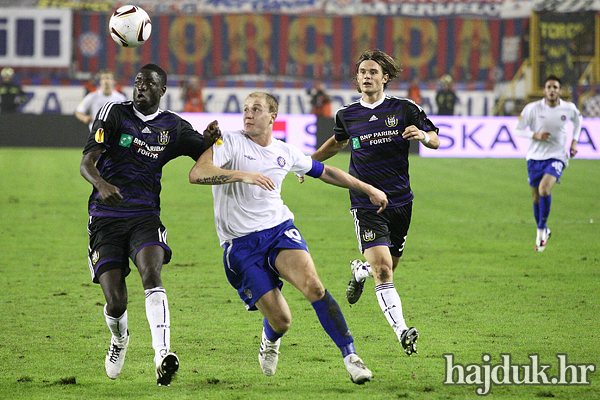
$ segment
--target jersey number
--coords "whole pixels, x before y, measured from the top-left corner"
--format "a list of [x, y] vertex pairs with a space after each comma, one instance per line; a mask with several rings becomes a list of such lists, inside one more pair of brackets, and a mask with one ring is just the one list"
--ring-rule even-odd
[[291, 229], [285, 232], [286, 237], [287, 236], [291, 239], [300, 242], [302, 239], [300, 232], [296, 229]]

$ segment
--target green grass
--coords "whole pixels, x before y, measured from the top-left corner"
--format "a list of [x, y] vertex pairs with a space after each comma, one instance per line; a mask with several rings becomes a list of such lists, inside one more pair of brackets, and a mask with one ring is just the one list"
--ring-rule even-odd
[[[322, 330], [309, 303], [289, 283], [283, 290], [293, 312], [293, 326], [283, 339], [277, 375], [265, 378], [256, 361], [262, 317], [246, 311], [225, 277], [213, 221], [211, 188], [187, 184], [191, 159], [177, 159], [164, 169], [162, 215], [175, 256], [162, 273], [171, 308], [172, 346], [181, 358], [181, 370], [171, 387], [156, 388], [142, 286], [135, 270], [128, 279], [131, 342], [122, 376], [114, 382], [105, 377], [103, 362], [110, 337], [101, 311], [104, 302], [100, 287], [91, 283], [87, 262], [87, 198], [92, 187], [79, 176], [79, 150], [21, 149], [1, 148], [0, 153], [0, 249], [0, 315], [3, 319], [0, 344], [0, 398], [5, 399], [359, 399], [476, 399], [475, 386], [445, 386], [445, 353], [453, 353], [458, 364], [480, 363], [483, 353], [491, 354], [494, 365], [503, 353], [510, 353], [514, 363], [528, 363], [528, 354], [539, 354], [543, 363], [551, 364], [550, 375], [557, 374], [556, 353], [566, 353], [572, 363], [600, 363], [600, 208], [600, 161], [573, 160], [553, 192], [552, 212], [549, 223], [554, 233], [544, 254], [533, 252], [535, 233], [524, 159], [411, 159], [412, 181], [416, 199], [406, 250], [395, 277], [407, 322], [420, 330], [419, 354], [410, 358], [403, 354], [376, 301], [370, 280], [360, 302], [350, 308], [344, 297], [351, 259], [359, 257], [346, 191], [309, 178], [302, 186], [291, 175], [284, 189], [284, 199], [296, 216], [296, 223], [306, 239], [322, 280], [341, 306], [353, 334], [357, 350], [375, 375], [373, 381], [363, 386], [351, 384], [338, 351]], [[593, 399], [600, 398], [600, 374], [592, 373], [590, 386], [493, 386], [490, 398], [501, 399]], [[346, 170], [348, 155], [337, 155], [330, 163]]]

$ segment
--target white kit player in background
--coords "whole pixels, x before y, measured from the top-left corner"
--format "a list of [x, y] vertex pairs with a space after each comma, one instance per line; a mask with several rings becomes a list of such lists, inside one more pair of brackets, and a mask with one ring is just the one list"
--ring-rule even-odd
[[[223, 259], [227, 278], [249, 310], [259, 310], [263, 316], [263, 330], [258, 359], [263, 373], [269, 377], [275, 374], [279, 353], [280, 339], [289, 329], [291, 322], [291, 311], [281, 292], [282, 278], [298, 289], [312, 305], [322, 326], [341, 351], [344, 363], [354, 383], [361, 384], [371, 380], [372, 374], [356, 353], [351, 335], [339, 305], [321, 283], [306, 243], [300, 232], [293, 224], [294, 215], [282, 201], [281, 186], [288, 171], [320, 179], [326, 183], [364, 192], [381, 213], [388, 204], [387, 196], [382, 191], [355, 178], [337, 168], [325, 165], [303, 154], [299, 149], [272, 137], [273, 125], [277, 116], [278, 103], [276, 98], [267, 93], [255, 92], [248, 96], [244, 105], [244, 131], [224, 132], [222, 145], [217, 143], [200, 157], [190, 172], [190, 183], [213, 185], [216, 230], [224, 251]], [[208, 130], [219, 129], [215, 121], [209, 125]]]
[[[537, 227], [535, 251], [544, 251], [551, 232], [547, 225], [551, 204], [551, 191], [555, 183], [558, 183], [563, 171], [568, 165], [569, 157], [574, 157], [577, 152], [577, 144], [581, 133], [582, 117], [580, 112], [572, 102], [565, 101], [560, 98], [562, 88], [560, 79], [555, 76], [550, 76], [545, 80], [544, 91], [544, 98], [526, 105], [519, 117], [519, 121], [514, 135], [532, 138], [526, 158], [528, 167], [529, 181], [532, 190], [534, 215]], [[569, 120], [573, 123], [572, 141], [567, 152], [567, 135], [566, 125]]]
[[100, 87], [95, 91], [88, 93], [77, 107], [76, 112], [76, 117], [83, 122], [89, 124], [89, 129], [91, 130], [94, 120], [98, 112], [103, 105], [109, 102], [122, 102], [127, 100], [125, 95], [115, 89], [115, 84], [116, 84], [113, 73], [110, 71], [104, 70], [99, 73], [99, 83]]

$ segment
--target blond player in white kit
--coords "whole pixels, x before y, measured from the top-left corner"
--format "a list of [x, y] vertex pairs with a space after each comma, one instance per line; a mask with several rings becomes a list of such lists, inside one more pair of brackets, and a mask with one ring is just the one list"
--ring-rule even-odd
[[[526, 158], [528, 167], [529, 181], [532, 190], [534, 215], [537, 227], [535, 251], [544, 251], [551, 232], [547, 225], [551, 204], [551, 191], [555, 183], [558, 183], [563, 171], [568, 165], [569, 157], [574, 157], [577, 152], [577, 144], [581, 133], [582, 115], [573, 103], [561, 99], [561, 82], [558, 77], [551, 75], [545, 80], [544, 91], [544, 98], [526, 105], [521, 114], [514, 135], [532, 138]], [[572, 141], [568, 152], [566, 147], [567, 135], [566, 125], [569, 120], [573, 123]]]
[[[222, 144], [216, 144], [200, 157], [190, 172], [190, 183], [213, 185], [216, 230], [224, 251], [223, 261], [227, 278], [249, 310], [259, 310], [264, 317], [262, 336], [258, 359], [263, 373], [269, 377], [275, 374], [279, 353], [280, 339], [291, 326], [291, 311], [281, 291], [284, 279], [299, 290], [312, 305], [322, 326], [341, 351], [344, 363], [354, 383], [361, 384], [371, 380], [372, 374], [356, 353], [351, 335], [339, 305], [321, 283], [306, 243], [300, 232], [293, 222], [294, 215], [282, 201], [281, 188], [284, 178], [290, 171], [320, 179], [326, 183], [360, 191], [368, 195], [371, 202], [382, 211], [388, 204], [387, 196], [380, 190], [353, 177], [340, 169], [325, 165], [305, 155], [297, 148], [272, 137], [273, 124], [277, 116], [278, 103], [276, 98], [267, 93], [255, 92], [248, 96], [244, 105], [244, 130], [222, 133]], [[214, 122], [208, 129], [219, 129]]]

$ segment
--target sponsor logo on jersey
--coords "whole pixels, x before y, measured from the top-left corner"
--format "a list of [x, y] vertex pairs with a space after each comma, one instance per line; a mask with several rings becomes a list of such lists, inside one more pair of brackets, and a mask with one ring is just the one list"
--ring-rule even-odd
[[165, 146], [157, 146], [149, 145], [144, 141], [138, 138], [133, 138], [133, 143], [138, 149], [137, 153], [154, 159], [158, 159], [159, 154], [160, 154], [165, 150]]
[[359, 138], [355, 137], [353, 138], [352, 139], [352, 148], [355, 149], [359, 148], [361, 147]]
[[283, 168], [286, 164], [286, 162], [284, 158], [280, 156], [277, 158], [277, 162], [279, 166]]
[[103, 128], [100, 128], [96, 131], [95, 136], [95, 141], [98, 143], [104, 143], [104, 132]]
[[146, 125], [142, 131], [142, 133], [146, 134], [151, 133], [151, 131]]
[[374, 240], [376, 235], [375, 234], [372, 230], [367, 230], [363, 232], [363, 237], [364, 241], [368, 241], [366, 242], [372, 241]]
[[163, 145], [167, 145], [169, 143], [170, 139], [169, 132], [167, 131], [161, 131], [158, 136], [158, 140], [159, 144]]
[[395, 115], [391, 115], [389, 116], [388, 116], [385, 122], [386, 126], [391, 128], [397, 126], [399, 121], [398, 120]]
[[378, 120], [378, 118], [374, 115], [373, 114], [369, 120], [369, 122], [370, 122]]
[[119, 143], [119, 145], [123, 147], [130, 147], [132, 142], [133, 142], [133, 136], [131, 135], [126, 134], [122, 134]]
[[254, 156], [248, 155], [244, 155], [244, 157], [250, 160], [256, 160], [256, 158], [252, 157]]

